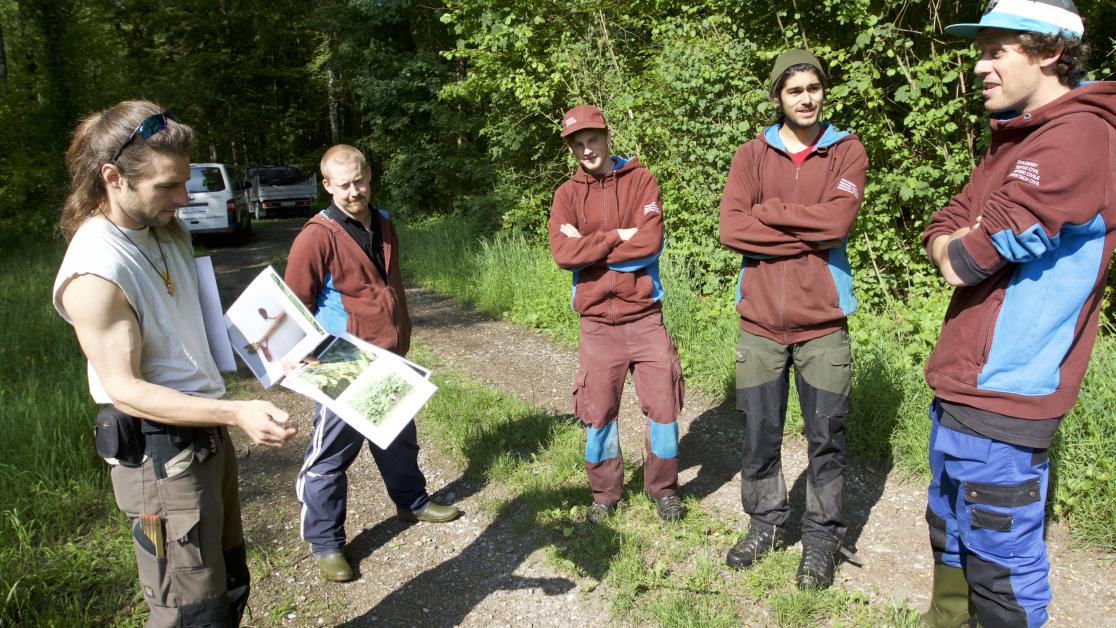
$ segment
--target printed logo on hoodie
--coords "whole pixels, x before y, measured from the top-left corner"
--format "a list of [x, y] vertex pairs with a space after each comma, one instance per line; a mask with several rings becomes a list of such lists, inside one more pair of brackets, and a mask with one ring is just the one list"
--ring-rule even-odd
[[1038, 163], [1032, 161], [1022, 160], [1018, 160], [1013, 170], [1008, 176], [1038, 186], [1040, 185], [1040, 176]]
[[843, 178], [839, 181], [837, 186], [839, 190], [849, 193], [855, 198], [859, 200], [860, 198], [858, 187], [852, 182], [847, 179]]
[[651, 213], [661, 213], [661, 210], [658, 205], [656, 200], [643, 206], [643, 211], [645, 215]]

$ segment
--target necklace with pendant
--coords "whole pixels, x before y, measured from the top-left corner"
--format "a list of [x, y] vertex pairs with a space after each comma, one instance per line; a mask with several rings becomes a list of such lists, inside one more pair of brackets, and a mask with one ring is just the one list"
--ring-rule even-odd
[[155, 241], [158, 248], [164, 265], [165, 271], [160, 271], [155, 264], [142, 248], [106, 215], [105, 217], [112, 226], [141, 253], [144, 258], [161, 279], [169, 295], [173, 297], [176, 290], [176, 284], [171, 278], [169, 271], [169, 265], [157, 236], [152, 232], [152, 236]]

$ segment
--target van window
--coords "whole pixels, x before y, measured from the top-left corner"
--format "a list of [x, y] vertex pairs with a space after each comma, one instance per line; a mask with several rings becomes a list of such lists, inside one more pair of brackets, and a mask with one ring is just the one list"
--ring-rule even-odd
[[186, 183], [187, 193], [196, 193], [221, 191], [225, 189], [225, 183], [220, 169], [215, 167], [191, 167], [190, 179]]

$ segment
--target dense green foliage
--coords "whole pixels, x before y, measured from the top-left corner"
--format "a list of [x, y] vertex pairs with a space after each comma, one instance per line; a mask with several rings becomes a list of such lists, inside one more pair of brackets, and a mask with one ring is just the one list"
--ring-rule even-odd
[[[727, 297], [738, 260], [716, 242], [716, 207], [731, 154], [773, 117], [764, 78], [775, 55], [789, 46], [810, 46], [830, 68], [829, 118], [861, 136], [871, 158], [864, 204], [848, 243], [864, 313], [852, 323], [858, 363], [858, 409], [877, 417], [853, 442], [917, 469], [925, 442], [919, 366], [938, 329], [943, 293], [915, 242], [929, 214], [958, 189], [985, 145], [984, 116], [973, 92], [970, 44], [942, 35], [943, 24], [976, 19], [984, 0], [921, 3], [904, 0], [736, 1], [528, 0], [322, 0], [318, 2], [243, 0], [0, 0], [0, 217], [4, 222], [0, 378], [0, 478], [8, 488], [0, 514], [0, 594], [7, 595], [0, 623], [36, 623], [53, 606], [61, 615], [106, 624], [133, 580], [129, 566], [101, 559], [127, 545], [99, 539], [85, 524], [109, 511], [104, 472], [87, 442], [90, 407], [82, 388], [52, 387], [58, 381], [83, 382], [84, 372], [71, 334], [56, 323], [47, 291], [58, 251], [37, 245], [49, 238], [65, 188], [62, 154], [79, 117], [126, 98], [145, 97], [162, 103], [200, 132], [193, 159], [237, 164], [292, 163], [311, 169], [326, 146], [341, 140], [366, 149], [377, 177], [377, 204], [412, 222], [436, 214], [458, 213], [428, 250], [431, 282], [526, 324], [569, 338], [573, 330], [565, 277], [537, 246], [553, 188], [574, 169], [558, 137], [556, 122], [565, 108], [585, 101], [601, 106], [612, 123], [616, 153], [638, 156], [657, 175], [663, 195], [670, 254], [664, 265], [673, 295], [665, 308], [690, 378], [715, 390], [726, 385], [732, 350], [723, 340], [734, 326]], [[1100, 384], [1116, 367], [1110, 333], [1099, 345], [1081, 401], [1061, 432], [1054, 509], [1097, 544], [1116, 545], [1116, 478], [1111, 387]], [[1093, 78], [1111, 78], [1116, 70], [1116, 2], [1079, 0], [1093, 48]], [[416, 249], [408, 249], [405, 264], [423, 274]], [[63, 568], [67, 564], [98, 565], [97, 570]]]
[[96, 410], [87, 393], [85, 366], [73, 334], [54, 311], [49, 293], [61, 254], [60, 247], [24, 246], [3, 253], [4, 274], [0, 274], [0, 413], [0, 486], [4, 487], [0, 504], [0, 625], [118, 625], [138, 596], [127, 528], [114, 505], [108, 481], [108, 467], [95, 454], [92, 439], [93, 417]]
[[[927, 409], [932, 394], [922, 379], [922, 365], [934, 344], [946, 303], [944, 290], [926, 297], [909, 299], [902, 307], [864, 308], [848, 320], [854, 358], [853, 405], [848, 427], [849, 449], [863, 461], [886, 465], [916, 476], [928, 477], [926, 449], [929, 436]], [[403, 231], [409, 262], [407, 268], [410, 278], [422, 285], [476, 304], [480, 309], [541, 331], [570, 346], [577, 343], [577, 319], [569, 307], [569, 274], [553, 265], [546, 249], [516, 237], [498, 237], [478, 242], [469, 237], [460, 218], [437, 219]], [[1090, 544], [1116, 549], [1116, 424], [1110, 418], [1116, 395], [1110, 383], [1116, 368], [1116, 337], [1109, 328], [1098, 340], [1078, 404], [1061, 426], [1052, 451], [1054, 480], [1049, 501], [1054, 515], [1070, 523], [1073, 533]], [[679, 350], [688, 387], [716, 396], [731, 391], [738, 318], [728, 298], [714, 300], [700, 295], [697, 278], [682, 264], [668, 255], [662, 266], [663, 283], [667, 288], [663, 303], [665, 322]], [[802, 419], [792, 390], [786, 429], [789, 434], [802, 433]]]
[[[765, 79], [774, 56], [789, 46], [810, 46], [830, 69], [829, 118], [860, 136], [871, 157], [864, 204], [848, 245], [869, 306], [926, 294], [936, 285], [915, 241], [928, 215], [960, 187], [983, 147], [984, 114], [973, 91], [972, 50], [968, 42], [942, 35], [942, 25], [978, 17], [984, 1], [912, 3], [907, 0], [824, 0], [809, 7], [793, 2], [590, 1], [452, 0], [438, 7], [412, 0], [327, 0], [316, 3], [233, 0], [160, 3], [149, 0], [61, 0], [49, 3], [0, 0], [0, 34], [5, 62], [0, 69], [0, 159], [0, 211], [10, 234], [47, 232], [65, 187], [60, 154], [79, 115], [131, 96], [159, 100], [200, 131], [194, 158], [235, 163], [294, 162], [311, 169], [326, 145], [342, 140], [367, 149], [378, 181], [377, 203], [410, 218], [448, 212], [462, 213], [472, 232], [509, 231], [538, 238], [554, 188], [573, 168], [558, 138], [556, 122], [565, 108], [584, 101], [599, 104], [613, 125], [615, 152], [638, 155], [660, 178], [671, 249], [680, 254], [701, 295], [722, 295], [739, 261], [716, 242], [716, 206], [732, 152], [773, 118]], [[1116, 5], [1104, 0], [1081, 0], [1096, 78], [1110, 77], [1115, 67]]]

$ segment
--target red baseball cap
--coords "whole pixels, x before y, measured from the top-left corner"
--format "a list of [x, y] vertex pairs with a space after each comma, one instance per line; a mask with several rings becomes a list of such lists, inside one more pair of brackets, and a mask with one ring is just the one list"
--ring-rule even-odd
[[562, 129], [561, 137], [565, 138], [571, 134], [586, 128], [604, 129], [608, 128], [602, 113], [597, 107], [590, 105], [580, 105], [572, 108], [566, 112], [563, 116], [561, 124]]

